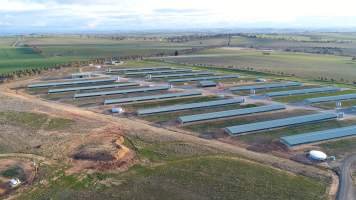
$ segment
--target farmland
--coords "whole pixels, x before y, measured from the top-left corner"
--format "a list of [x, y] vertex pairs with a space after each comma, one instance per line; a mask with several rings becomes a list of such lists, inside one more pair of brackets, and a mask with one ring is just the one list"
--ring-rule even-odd
[[293, 53], [277, 51], [273, 51], [266, 54], [262, 51], [251, 49], [224, 48], [222, 49], [206, 50], [194, 55], [173, 57], [168, 58], [165, 60], [179, 63], [202, 64], [214, 65], [223, 67], [232, 66], [236, 66], [241, 69], [247, 69], [264, 72], [285, 75], [292, 75], [303, 78], [313, 80], [320, 80], [321, 78], [327, 80], [344, 81], [353, 82], [355, 78], [351, 75], [355, 73], [356, 66], [356, 62], [352, 61], [350, 57], [346, 57], [329, 55], [320, 55], [301, 53]]
[[[145, 56], [139, 59], [124, 59], [118, 64], [100, 62], [100, 67], [90, 64], [74, 65], [37, 75], [35, 79], [25, 78], [20, 81], [6, 83], [1, 87], [0, 124], [4, 133], [0, 140], [0, 151], [5, 159], [11, 159], [14, 155], [18, 158], [38, 161], [38, 174], [32, 183], [10, 193], [21, 199], [119, 199], [145, 199], [149, 196], [153, 199], [236, 199], [236, 195], [243, 199], [328, 199], [334, 196], [335, 179], [332, 170], [344, 156], [355, 152], [353, 133], [348, 138], [326, 139], [320, 142], [311, 141], [296, 147], [283, 143], [282, 137], [354, 125], [356, 121], [356, 113], [349, 108], [356, 101], [347, 99], [342, 106], [348, 111], [343, 114], [330, 104], [308, 104], [303, 100], [307, 98], [354, 93], [352, 85], [356, 64], [351, 57], [345, 55], [315, 54], [290, 51], [279, 49], [265, 50], [260, 40], [271, 40], [275, 42], [338, 43], [348, 39], [338, 35], [327, 36], [258, 34], [257, 36], [232, 36], [232, 46], [242, 46], [246, 40], [257, 40], [262, 46], [251, 48], [215, 48], [226, 44], [225, 36], [174, 42], [162, 37], [143, 38], [133, 37], [122, 39], [105, 37], [76, 35], [59, 36], [26, 36], [14, 48], [11, 44], [16, 38], [2, 38], [3, 56], [9, 61], [20, 56], [20, 61], [60, 59], [77, 61], [116, 56]], [[322, 88], [333, 85], [334, 91], [270, 98], [264, 93], [312, 88]], [[196, 77], [203, 79], [212, 78], [216, 84], [210, 87], [203, 87], [197, 79], [183, 79], [177, 84], [169, 84], [180, 78], [172, 74], [191, 72], [203, 73]], [[336, 157], [336, 160], [315, 161], [307, 155], [311, 149], [318, 149]], [[152, 81], [144, 75], [163, 68], [166, 77]], [[232, 89], [256, 84], [265, 85], [267, 89], [252, 91], [248, 88], [241, 93]], [[248, 108], [274, 106], [279, 108], [258, 112]], [[228, 128], [246, 126], [240, 134], [231, 133]], [[163, 56], [191, 48], [187, 55]], [[74, 78], [79, 71], [90, 74], [90, 78]], [[204, 118], [183, 122], [181, 116], [191, 119], [202, 113]], [[263, 128], [247, 130], [250, 125]], [[136, 68], [134, 74], [126, 68]], [[273, 126], [265, 126], [254, 123], [265, 123]], [[195, 50], [199, 47], [210, 47], [206, 49]], [[128, 84], [122, 87], [110, 86]]]
[[[90, 60], [100, 58], [110, 58], [114, 56], [140, 56], [160, 54], [171, 54], [176, 51], [212, 45], [220, 45], [225, 42], [225, 38], [221, 38], [198, 41], [194, 41], [183, 43], [170, 43], [166, 41], [137, 39], [127, 40], [115, 40], [100, 38], [74, 36], [41, 36], [25, 37], [21, 43], [23, 46], [14, 47], [10, 46], [18, 39], [15, 37], [8, 37], [0, 38], [0, 73], [5, 73], [25, 69], [40, 68], [53, 66], [57, 64], [63, 64], [78, 61]], [[34, 46], [38, 50], [33, 50]]]

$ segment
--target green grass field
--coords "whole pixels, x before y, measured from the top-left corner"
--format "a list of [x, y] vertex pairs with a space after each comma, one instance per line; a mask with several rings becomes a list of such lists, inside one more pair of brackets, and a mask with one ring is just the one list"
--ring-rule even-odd
[[258, 50], [244, 49], [243, 50], [234, 48], [226, 49], [228, 48], [221, 48], [219, 49], [215, 49], [202, 51], [197, 54], [177, 57], [166, 58], [165, 61], [173, 61], [179, 63], [202, 64], [209, 64], [223, 67], [232, 66], [236, 66], [242, 69], [250, 69], [268, 73], [283, 74], [290, 74], [299, 77], [312, 80], [318, 80], [322, 77], [328, 80], [334, 79], [336, 81], [347, 81], [351, 82], [355, 81], [355, 77], [352, 75], [356, 73], [356, 62], [349, 57], [326, 55], [284, 52], [278, 51], [269, 52], [269, 54], [265, 54], [261, 51]]
[[219, 45], [225, 42], [226, 38], [218, 38], [178, 43], [170, 43], [164, 40], [151, 40], [137, 39], [115, 40], [91, 37], [67, 36], [49, 36], [47, 37], [25, 37], [22, 43], [28, 45], [33, 45], [40, 49], [40, 52], [36, 51], [29, 47], [24, 46], [12, 47], [12, 44], [18, 39], [14, 37], [0, 37], [0, 73], [5, 73], [25, 69], [49, 67], [54, 65], [68, 63], [78, 61], [116, 56], [131, 56], [135, 55], [140, 56], [145, 56], [157, 54], [162, 54], [173, 53], [177, 50], [182, 50], [213, 45]]

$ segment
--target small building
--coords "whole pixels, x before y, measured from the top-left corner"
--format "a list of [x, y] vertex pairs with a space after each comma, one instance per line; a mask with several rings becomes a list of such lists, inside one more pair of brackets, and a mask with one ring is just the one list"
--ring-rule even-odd
[[93, 74], [91, 73], [93, 72], [82, 72], [80, 73], [76, 73], [71, 75], [72, 79], [82, 79], [91, 78]]
[[124, 109], [120, 107], [116, 108], [112, 108], [111, 111], [113, 113], [121, 114], [124, 113]]
[[198, 85], [200, 86], [198, 87], [216, 87], [217, 85], [217, 83], [213, 81], [200, 81]]
[[21, 183], [21, 182], [18, 178], [14, 178], [10, 180], [9, 183], [10, 187], [13, 188], [18, 187]]

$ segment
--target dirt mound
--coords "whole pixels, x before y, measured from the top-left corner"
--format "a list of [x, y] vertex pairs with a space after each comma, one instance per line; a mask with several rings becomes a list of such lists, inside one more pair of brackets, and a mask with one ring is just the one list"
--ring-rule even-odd
[[135, 154], [130, 149], [123, 145], [124, 141], [120, 127], [109, 127], [97, 131], [91, 134], [80, 144], [74, 148], [73, 152], [71, 155], [73, 167], [67, 173], [74, 173], [79, 172], [86, 169], [103, 170], [107, 170], [118, 169], [125, 170], [135, 162]]

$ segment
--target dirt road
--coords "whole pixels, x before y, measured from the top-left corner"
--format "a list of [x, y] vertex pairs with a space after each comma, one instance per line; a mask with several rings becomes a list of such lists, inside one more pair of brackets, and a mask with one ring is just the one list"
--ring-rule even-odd
[[356, 165], [356, 155], [352, 155], [347, 157], [342, 161], [340, 168], [339, 166], [339, 170], [340, 176], [339, 188], [336, 200], [356, 200], [356, 190], [352, 177], [352, 165]]

